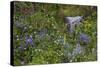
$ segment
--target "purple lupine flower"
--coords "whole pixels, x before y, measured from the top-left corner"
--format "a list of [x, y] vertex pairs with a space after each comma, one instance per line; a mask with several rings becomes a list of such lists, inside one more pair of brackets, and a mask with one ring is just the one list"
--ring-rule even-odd
[[80, 54], [82, 54], [83, 51], [84, 53], [83, 49], [79, 43], [77, 43], [76, 46], [73, 51], [71, 55], [71, 58], [72, 60], [76, 58], [74, 57]]
[[34, 41], [31, 35], [28, 37], [27, 35], [25, 39], [26, 45], [26, 46], [29, 45], [33, 46], [34, 45]]
[[79, 37], [79, 40], [82, 42], [87, 43], [85, 44], [89, 43], [89, 39], [88, 35], [81, 33]]
[[76, 46], [76, 47], [73, 51], [72, 55], [75, 55], [83, 53], [82, 52], [82, 48], [80, 44], [78, 43]]

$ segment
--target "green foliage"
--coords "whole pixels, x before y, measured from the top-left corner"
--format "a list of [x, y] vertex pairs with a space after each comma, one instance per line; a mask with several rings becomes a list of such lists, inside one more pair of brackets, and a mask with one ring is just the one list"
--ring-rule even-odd
[[[91, 61], [95, 61], [97, 58], [97, 37], [96, 32], [97, 34], [97, 15], [96, 11], [91, 12], [90, 10], [92, 6], [82, 6], [66, 5], [48, 4], [37, 3], [19, 2], [13, 2], [15, 3], [14, 8], [15, 6], [14, 13], [14, 20], [13, 33], [14, 57], [14, 65], [19, 65], [36, 64], [48, 64], [59, 63], [74, 62]], [[92, 13], [87, 17], [86, 17], [84, 21], [82, 21], [80, 25], [75, 27], [74, 35], [73, 33], [71, 37], [70, 35], [67, 31], [67, 27], [65, 23], [64, 22], [64, 17], [67, 16], [80, 16], [78, 15], [84, 16], [88, 14], [88, 13]], [[80, 46], [82, 46], [84, 51], [80, 54], [78, 54], [74, 56], [71, 55], [76, 46], [79, 34], [80, 33], [87, 33], [85, 34], [89, 35], [90, 41], [87, 46], [83, 45]], [[23, 50], [19, 48], [21, 45], [24, 46], [26, 45], [26, 36], [30, 36], [31, 35], [34, 41], [33, 48], [32, 46], [28, 44], [28, 46], [23, 49]], [[24, 13], [23, 11], [25, 10], [22, 8], [29, 9], [31, 10], [28, 11]], [[16, 24], [22, 25], [24, 26], [16, 26]], [[30, 9], [33, 9], [34, 7], [34, 11]]]

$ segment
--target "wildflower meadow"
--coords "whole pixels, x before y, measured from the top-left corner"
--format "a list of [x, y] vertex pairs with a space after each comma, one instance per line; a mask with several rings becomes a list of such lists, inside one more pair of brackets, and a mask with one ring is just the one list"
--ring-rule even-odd
[[28, 2], [27, 2], [25, 2], [15, 1], [11, 3], [13, 8], [12, 12], [13, 14], [12, 18], [13, 22], [10, 23], [13, 23], [13, 40], [12, 38], [13, 44], [13, 65], [28, 65], [47, 64], [53, 64], [64, 63], [79, 62], [96, 61], [97, 59], [97, 8], [96, 6], [80, 5], [61, 4], [49, 3]]

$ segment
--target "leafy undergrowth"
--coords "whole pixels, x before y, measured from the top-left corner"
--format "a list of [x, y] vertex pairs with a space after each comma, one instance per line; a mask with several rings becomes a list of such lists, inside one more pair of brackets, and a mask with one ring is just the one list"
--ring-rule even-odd
[[[96, 61], [97, 59], [97, 32], [96, 28], [97, 22], [96, 11], [94, 11], [87, 17], [82, 21], [80, 25], [76, 26], [72, 34], [67, 31], [67, 26], [65, 22], [64, 24], [64, 16], [76, 16], [81, 15], [83, 16], [88, 13], [92, 6], [78, 6], [64, 5], [46, 4], [31, 3], [25, 2], [13, 2], [15, 3], [14, 16], [13, 36], [14, 54], [14, 65], [19, 65], [38, 64], [49, 64], [62, 63], [77, 62]], [[86, 41], [82, 39], [86, 39], [88, 41]], [[34, 10], [31, 9], [35, 8], [34, 9]], [[86, 10], [83, 10], [84, 9]]]

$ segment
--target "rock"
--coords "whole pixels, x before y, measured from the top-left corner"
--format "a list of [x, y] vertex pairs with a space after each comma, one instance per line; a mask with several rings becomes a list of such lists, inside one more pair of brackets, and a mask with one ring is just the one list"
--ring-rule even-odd
[[65, 22], [67, 26], [67, 30], [70, 34], [71, 33], [74, 31], [75, 25], [79, 25], [81, 22], [83, 18], [83, 16], [77, 16], [75, 17], [65, 17]]

